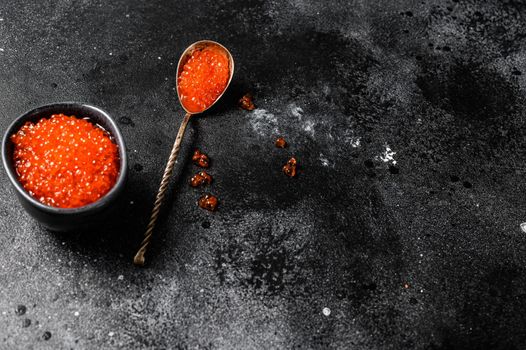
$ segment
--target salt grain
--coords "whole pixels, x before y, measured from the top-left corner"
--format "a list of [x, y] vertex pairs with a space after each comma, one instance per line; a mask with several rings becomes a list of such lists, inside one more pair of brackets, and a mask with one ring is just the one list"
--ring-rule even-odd
[[383, 154], [379, 157], [379, 159], [386, 163], [391, 163], [394, 165], [398, 164], [397, 163], [393, 156], [397, 153], [393, 151], [392, 150], [389, 145], [385, 144], [385, 150]]
[[323, 308], [322, 312], [324, 316], [328, 316], [332, 313], [331, 312], [330, 308], [326, 307], [324, 308]]

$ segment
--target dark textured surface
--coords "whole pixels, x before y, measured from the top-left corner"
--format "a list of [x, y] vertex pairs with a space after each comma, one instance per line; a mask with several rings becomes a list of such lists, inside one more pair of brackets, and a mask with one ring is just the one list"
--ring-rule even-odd
[[[4, 130], [15, 116], [37, 105], [64, 100], [86, 101], [104, 108], [118, 120], [129, 149], [130, 173], [125, 210], [97, 232], [56, 235], [43, 230], [21, 210], [4, 173], [0, 176], [0, 349], [174, 348], [185, 349], [339, 348], [344, 349], [524, 349], [526, 345], [526, 240], [518, 225], [525, 220], [526, 105], [526, 6], [519, 1], [319, 1], [307, 0], [267, 1], [114, 1], [90, 0], [43, 2], [5, 0], [0, 3], [0, 127]], [[176, 99], [174, 74], [179, 54], [189, 43], [202, 38], [216, 39], [231, 49], [238, 67], [232, 87], [217, 109], [191, 122], [174, 180], [174, 191], [157, 230], [147, 269], [137, 269], [130, 264], [144, 228], [164, 165], [183, 113]], [[186, 182], [197, 169], [187, 159], [195, 146], [210, 154], [215, 181], [209, 190], [220, 198], [219, 212], [209, 214], [194, 205], [202, 191], [190, 188]], [[246, 91], [253, 91], [258, 109], [252, 112], [237, 110], [233, 101]], [[287, 179], [279, 169], [292, 154], [297, 157], [302, 170], [296, 179]], [[284, 135], [291, 146], [284, 150], [273, 147], [276, 135]]]

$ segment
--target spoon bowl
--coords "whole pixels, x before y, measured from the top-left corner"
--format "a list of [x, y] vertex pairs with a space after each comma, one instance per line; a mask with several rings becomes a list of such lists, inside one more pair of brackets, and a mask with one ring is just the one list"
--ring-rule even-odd
[[[198, 114], [202, 113], [212, 107], [223, 95], [228, 88], [232, 80], [234, 72], [234, 60], [232, 55], [228, 49], [219, 43], [214, 41], [208, 40], [202, 40], [193, 43], [185, 49], [180, 58], [177, 67], [177, 71], [176, 88], [179, 101], [183, 109], [189, 114]], [[214, 102], [210, 104], [207, 108], [199, 112], [192, 112], [187, 109], [182, 102], [179, 87], [179, 78], [183, 70], [184, 66], [189, 59], [196, 50], [202, 50], [208, 47], [215, 47], [219, 49], [225, 53], [228, 59], [229, 63], [229, 78], [227, 83], [221, 94], [216, 98]]]

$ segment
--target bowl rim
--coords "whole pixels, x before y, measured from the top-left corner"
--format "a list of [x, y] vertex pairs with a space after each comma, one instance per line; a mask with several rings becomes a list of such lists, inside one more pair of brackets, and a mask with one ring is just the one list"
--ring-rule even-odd
[[[124, 140], [116, 123], [107, 112], [100, 108], [86, 103], [66, 101], [43, 105], [26, 111], [13, 120], [5, 131], [2, 141], [2, 160], [4, 168], [11, 182], [19, 194], [32, 205], [44, 212], [51, 214], [70, 215], [75, 215], [95, 211], [102, 208], [117, 197], [125, 184], [127, 173], [127, 155]], [[94, 202], [77, 208], [65, 208], [53, 207], [42, 203], [32, 196], [24, 189], [19, 180], [11, 160], [12, 155], [8, 155], [7, 145], [10, 141], [10, 136], [21, 127], [20, 122], [32, 115], [38, 114], [39, 110], [54, 109], [60, 109], [61, 107], [65, 109], [69, 107], [86, 108], [101, 116], [110, 124], [114, 131], [107, 130], [113, 137], [119, 149], [119, 174], [117, 180], [109, 192]]]

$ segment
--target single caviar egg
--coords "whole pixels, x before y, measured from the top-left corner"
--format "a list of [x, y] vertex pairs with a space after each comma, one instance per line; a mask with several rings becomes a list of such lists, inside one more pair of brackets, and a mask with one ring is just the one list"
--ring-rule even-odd
[[86, 120], [62, 114], [57, 114], [47, 118], [42, 118], [37, 123], [27, 122], [10, 138], [14, 145], [13, 158], [15, 168], [20, 182], [26, 191], [40, 202], [50, 206], [64, 208], [76, 208], [95, 202], [111, 190], [115, 183], [119, 174], [119, 163], [118, 148], [106, 131]]
[[183, 67], [178, 79], [178, 90], [181, 101], [186, 110], [192, 113], [199, 113], [211, 106], [224, 91], [227, 86], [230, 76], [229, 59], [224, 49], [214, 45], [210, 45], [202, 49], [197, 49], [193, 51], [190, 57]]

